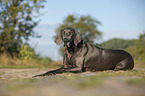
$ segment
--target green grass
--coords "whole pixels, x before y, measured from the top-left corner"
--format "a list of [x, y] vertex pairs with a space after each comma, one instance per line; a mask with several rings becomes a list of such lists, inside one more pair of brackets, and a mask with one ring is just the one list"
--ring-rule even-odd
[[142, 76], [138, 77], [132, 78], [125, 80], [126, 84], [140, 86], [145, 86], [145, 76]]
[[139, 58], [134, 60], [135, 66], [135, 68], [145, 68], [145, 58]]

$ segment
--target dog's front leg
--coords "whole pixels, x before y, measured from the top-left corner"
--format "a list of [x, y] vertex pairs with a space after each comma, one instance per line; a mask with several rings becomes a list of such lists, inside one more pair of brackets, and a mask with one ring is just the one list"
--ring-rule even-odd
[[44, 76], [49, 75], [47, 76], [51, 75], [60, 74], [65, 72], [64, 67], [63, 65], [61, 68], [49, 71], [48, 71], [45, 73], [33, 76], [33, 77]]
[[68, 72], [73, 73], [81, 73], [82, 71], [82, 69], [80, 68], [64, 68], [63, 66], [60, 68], [55, 70], [49, 71], [46, 72], [46, 73], [33, 76], [33, 77], [44, 76], [49, 75], [47, 76], [51, 75], [60, 74]]
[[64, 72], [77, 73], [81, 73], [82, 71], [82, 69], [77, 67], [78, 68], [64, 68]]

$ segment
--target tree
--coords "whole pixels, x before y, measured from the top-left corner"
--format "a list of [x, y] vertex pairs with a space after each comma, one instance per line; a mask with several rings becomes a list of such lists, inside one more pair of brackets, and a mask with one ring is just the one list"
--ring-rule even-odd
[[[63, 23], [59, 25], [59, 26], [56, 30], [56, 35], [62, 28], [67, 27], [69, 26], [74, 28], [77, 29], [80, 34], [81, 38], [86, 41], [90, 43], [94, 43], [94, 40], [99, 38], [100, 36], [101, 38], [102, 33], [97, 29], [98, 25], [102, 25], [101, 24], [99, 21], [92, 17], [88, 15], [89, 16], [82, 16], [68, 15], [63, 21]], [[61, 47], [60, 49], [60, 53], [62, 54], [64, 49]]]
[[56, 33], [57, 33], [63, 28], [69, 26], [74, 28], [78, 30], [82, 39], [90, 43], [94, 43], [94, 39], [96, 39], [102, 35], [100, 31], [99, 32], [97, 28], [101, 23], [99, 21], [92, 17], [88, 15], [89, 16], [78, 16], [78, 17], [74, 15], [68, 15], [63, 21], [62, 25], [61, 23], [60, 26], [56, 29]]
[[139, 40], [139, 45], [137, 46], [139, 55], [140, 55], [145, 58], [145, 32], [141, 34], [140, 33]]
[[143, 43], [141, 44], [145, 45], [145, 33], [144, 31], [141, 35], [140, 33], [139, 40]]
[[18, 49], [24, 41], [25, 40], [29, 40], [30, 35], [31, 36], [36, 37], [39, 35], [35, 34], [35, 33], [33, 29], [37, 25], [38, 21], [34, 20], [33, 17], [38, 17], [34, 15], [37, 15], [39, 13], [39, 9], [45, 7], [42, 4], [42, 2], [45, 2], [45, 0], [0, 0], [0, 53], [5, 53], [3, 52], [9, 53], [13, 58], [13, 54], [19, 52]]

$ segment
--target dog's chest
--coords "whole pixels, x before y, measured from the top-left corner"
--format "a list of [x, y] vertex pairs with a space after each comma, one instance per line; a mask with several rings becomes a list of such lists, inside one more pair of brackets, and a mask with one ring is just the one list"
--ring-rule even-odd
[[83, 64], [82, 60], [83, 62], [83, 57], [81, 53], [80, 55], [80, 51], [76, 51], [78, 52], [71, 52], [67, 54], [67, 60], [68, 60], [70, 65], [74, 67], [80, 67], [82, 63]]

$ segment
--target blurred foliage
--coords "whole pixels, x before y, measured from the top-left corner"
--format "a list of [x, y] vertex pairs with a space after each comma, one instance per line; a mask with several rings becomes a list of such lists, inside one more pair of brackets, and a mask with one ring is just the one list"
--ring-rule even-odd
[[144, 59], [145, 57], [145, 32], [141, 34], [140, 35], [139, 39], [140, 43], [139, 41], [139, 47], [138, 45], [139, 52], [138, 52]]
[[28, 59], [24, 57], [18, 58], [11, 58], [9, 55], [5, 54], [0, 54], [0, 68], [21, 68], [19, 69], [26, 68], [45, 68], [49, 69], [58, 68], [62, 66], [62, 63], [60, 62], [56, 62], [52, 61], [49, 57], [42, 57], [32, 58], [28, 58]]
[[27, 44], [22, 44], [20, 48], [18, 49], [19, 51], [19, 57], [26, 60], [30, 60], [38, 58], [39, 55], [37, 54], [36, 53], [33, 48], [32, 48]]
[[43, 8], [44, 6], [41, 4], [46, 1], [44, 0], [0, 0], [0, 53], [9, 53], [13, 58], [14, 54], [19, 53], [19, 51], [18, 49], [25, 40], [27, 41], [28, 40], [30, 36], [36, 37], [40, 37], [35, 33], [33, 29], [37, 25], [38, 21], [34, 20], [33, 17], [39, 17], [37, 16], [39, 13], [39, 9]]
[[[56, 33], [55, 38], [57, 34], [62, 28], [66, 27], [70, 26], [68, 27], [72, 27], [76, 29], [77, 29], [77, 30], [79, 33], [81, 37], [81, 39], [82, 39], [90, 43], [94, 43], [95, 38], [96, 39], [99, 39], [102, 35], [102, 33], [97, 29], [98, 25], [101, 25], [101, 22], [100, 22], [94, 18], [88, 15], [89, 16], [80, 16], [72, 15], [68, 15], [63, 21], [63, 23], [59, 25], [57, 29], [56, 28]], [[65, 49], [61, 47], [59, 51], [60, 51], [60, 52], [63, 57], [64, 50]]]
[[145, 32], [141, 34], [140, 34], [139, 38], [138, 43], [137, 45], [132, 47], [128, 47], [126, 50], [131, 53], [131, 54], [133, 57], [135, 61], [136, 66], [135, 64], [136, 67], [145, 68]]
[[138, 42], [138, 40], [127, 40], [115, 38], [110, 40], [109, 40], [102, 43], [101, 46], [105, 48], [118, 49], [125, 49], [131, 46], [135, 46]]
[[59, 49], [59, 52], [61, 56], [65, 56], [64, 55], [65, 48], [61, 46]]

